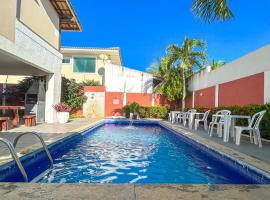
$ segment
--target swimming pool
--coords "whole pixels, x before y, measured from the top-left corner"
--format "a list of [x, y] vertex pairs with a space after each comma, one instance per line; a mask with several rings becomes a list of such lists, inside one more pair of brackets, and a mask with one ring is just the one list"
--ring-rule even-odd
[[[128, 122], [122, 121], [108, 121], [80, 134], [77, 134], [50, 147], [54, 161], [54, 169], [44, 176], [41, 176], [37, 181], [43, 183], [110, 183], [121, 184], [125, 183], [144, 184], [245, 184], [268, 183], [269, 179], [252, 168], [248, 169], [248, 165], [238, 165], [233, 158], [223, 156], [214, 150], [200, 144], [161, 125], [157, 122], [137, 122], [130, 126]], [[25, 161], [24, 165], [28, 174], [32, 179], [47, 167], [48, 163], [45, 156], [40, 151], [40, 155], [29, 160], [39, 160], [29, 164]], [[20, 174], [17, 173], [17, 177], [13, 172], [12, 176], [6, 176], [5, 180], [10, 181], [19, 181]]]

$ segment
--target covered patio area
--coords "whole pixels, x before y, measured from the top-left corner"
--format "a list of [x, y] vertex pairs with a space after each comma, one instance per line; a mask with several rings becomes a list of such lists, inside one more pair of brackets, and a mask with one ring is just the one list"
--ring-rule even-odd
[[[5, 80], [0, 83], [1, 84], [0, 88], [1, 88], [0, 94], [1, 98], [0, 113], [0, 117], [7, 113], [11, 113], [12, 109], [14, 111], [12, 106], [16, 107], [15, 111], [21, 110], [20, 113], [21, 118], [25, 110], [25, 104], [24, 99], [19, 100], [15, 93], [13, 97], [12, 91], [9, 95], [12, 96], [13, 101], [8, 101], [6, 98], [6, 92], [10, 87], [7, 83], [9, 79], [14, 79], [16, 75], [16, 77], [25, 77], [30, 76], [39, 77], [44, 80], [45, 99], [44, 100], [45, 104], [44, 109], [40, 112], [44, 113], [43, 122], [51, 123], [56, 122], [56, 114], [52, 106], [60, 101], [61, 89], [61, 75], [59, 70], [54, 69], [53, 71], [41, 64], [44, 63], [33, 63], [29, 61], [23, 59], [15, 55], [0, 50], [0, 74]], [[11, 120], [15, 117], [9, 114], [10, 120]], [[17, 124], [11, 123], [15, 126]], [[10, 106], [12, 107], [4, 107], [6, 106]], [[36, 115], [38, 113], [32, 113]]]

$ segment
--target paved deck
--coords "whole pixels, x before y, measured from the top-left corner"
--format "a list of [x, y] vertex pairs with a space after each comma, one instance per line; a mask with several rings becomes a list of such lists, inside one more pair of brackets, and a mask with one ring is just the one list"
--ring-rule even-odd
[[88, 199], [95, 200], [174, 200], [185, 199], [189, 200], [206, 199], [210, 199], [214, 200], [219, 199], [225, 199], [265, 200], [270, 198], [270, 185], [260, 185], [262, 186], [254, 185], [107, 185], [79, 184], [75, 185], [69, 184], [29, 184], [7, 183], [5, 184], [0, 184], [0, 199], [11, 200], [17, 199], [24, 200], [40, 199], [45, 200], [49, 199], [66, 200], [84, 200]]
[[[35, 132], [39, 133], [47, 144], [52, 143], [52, 142], [78, 131], [85, 129], [92, 126], [96, 123], [102, 119], [100, 118], [94, 118], [90, 119], [86, 118], [80, 118], [69, 121], [67, 124], [60, 124], [56, 123], [52, 124], [39, 124], [33, 127], [27, 127], [23, 125], [16, 128], [11, 129], [5, 132], [0, 132], [0, 137], [13, 141], [16, 136], [22, 133], [27, 132]], [[20, 140], [16, 148], [17, 152], [22, 155], [30, 152], [42, 146], [41, 145], [38, 139], [29, 135], [24, 135]], [[0, 143], [0, 163], [5, 162], [10, 159], [9, 151], [4, 145]]]

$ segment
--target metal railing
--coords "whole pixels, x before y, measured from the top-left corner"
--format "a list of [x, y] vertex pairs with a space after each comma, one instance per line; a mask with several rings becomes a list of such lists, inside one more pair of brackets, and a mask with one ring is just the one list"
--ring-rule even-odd
[[37, 137], [40, 141], [49, 159], [50, 163], [50, 169], [54, 168], [53, 167], [53, 160], [47, 146], [44, 141], [42, 137], [36, 133], [34, 132], [25, 132], [27, 133], [23, 133], [19, 135], [15, 138], [13, 143], [14, 149], [16, 148], [18, 141], [22, 136], [27, 135], [33, 135]]
[[0, 142], [1, 142], [7, 146], [9, 150], [9, 151], [13, 158], [21, 173], [26, 183], [27, 181], [28, 183], [28, 177], [24, 168], [15, 151], [14, 147], [10, 141], [6, 139], [2, 138], [0, 138]]
[[0, 142], [1, 142], [7, 146], [11, 155], [19, 169], [26, 183], [27, 181], [28, 183], [28, 177], [24, 168], [21, 162], [16, 153], [15, 149], [20, 138], [25, 135], [33, 135], [37, 137], [40, 141], [49, 159], [50, 163], [50, 169], [54, 168], [53, 167], [53, 160], [47, 146], [44, 141], [42, 137], [36, 133], [34, 132], [27, 132], [21, 134], [16, 137], [15, 138], [13, 144], [8, 140], [0, 137]]

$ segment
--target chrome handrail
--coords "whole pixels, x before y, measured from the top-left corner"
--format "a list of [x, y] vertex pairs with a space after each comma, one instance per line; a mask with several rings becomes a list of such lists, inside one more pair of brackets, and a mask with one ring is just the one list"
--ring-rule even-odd
[[9, 151], [18, 167], [26, 183], [27, 181], [28, 183], [28, 177], [24, 168], [15, 151], [15, 149], [11, 142], [9, 140], [2, 138], [0, 138], [0, 142], [1, 142], [7, 146], [9, 150]]
[[19, 135], [15, 138], [13, 143], [14, 149], [15, 149], [19, 139], [23, 136], [29, 134], [36, 136], [40, 141], [50, 161], [50, 169], [54, 168], [53, 167], [53, 160], [47, 146], [44, 141], [42, 137], [36, 133], [34, 132], [27, 132], [23, 133]]

